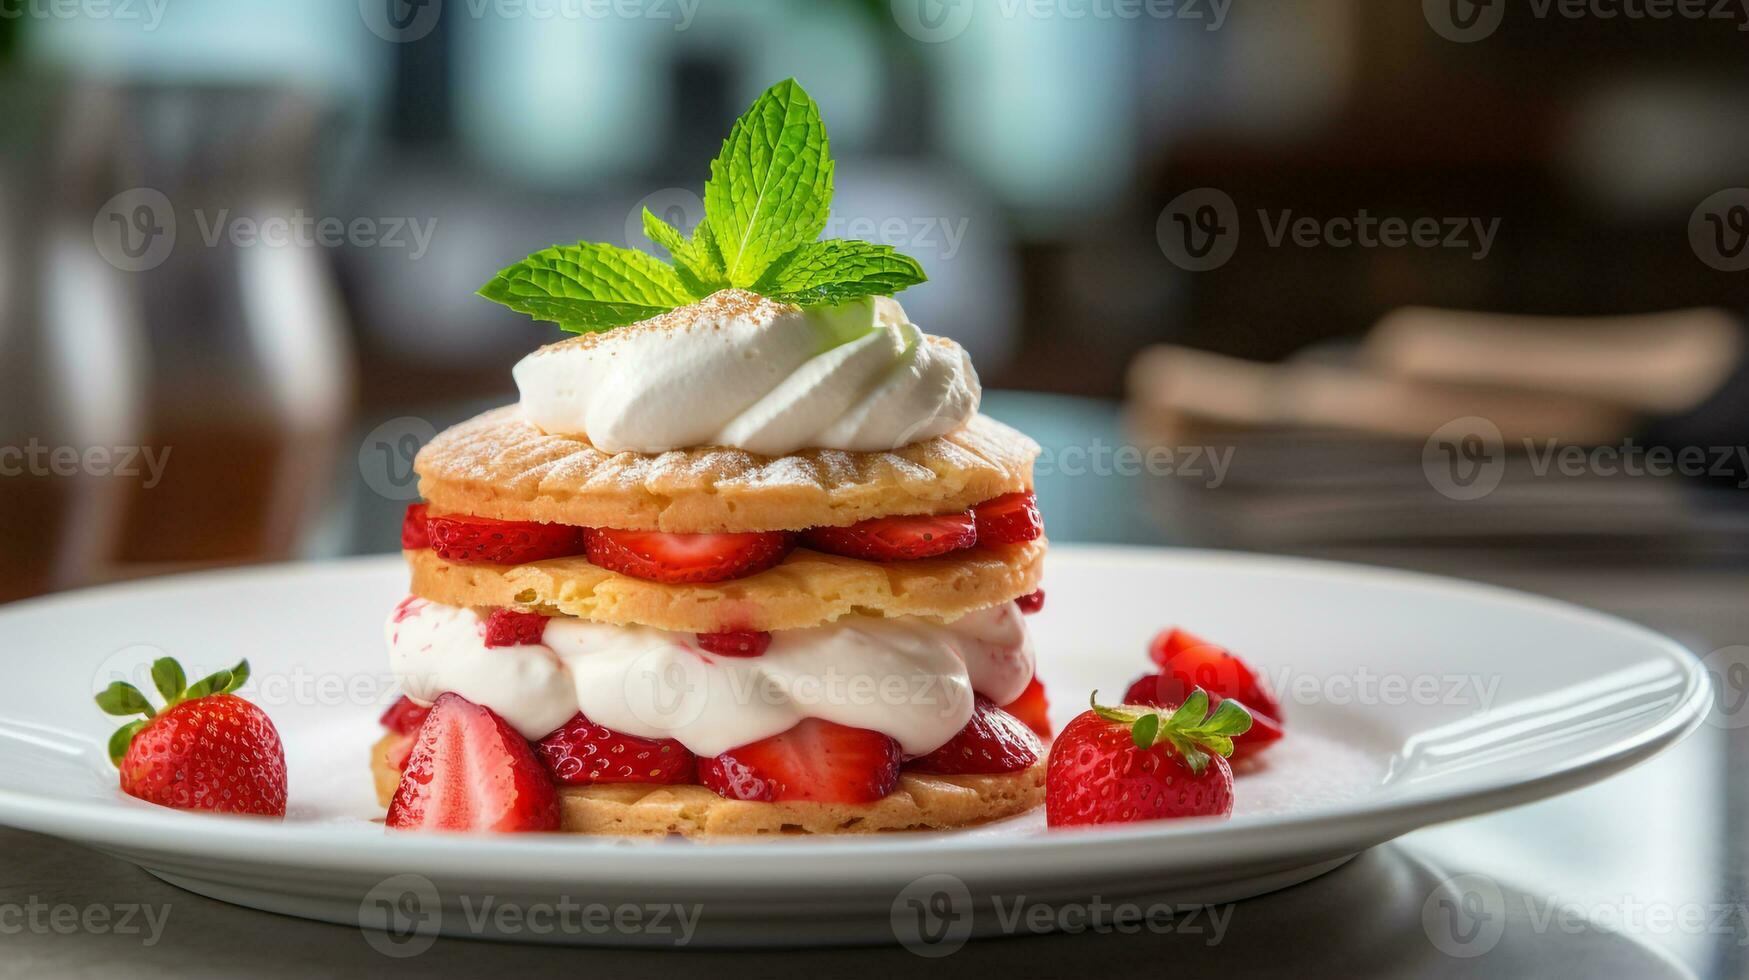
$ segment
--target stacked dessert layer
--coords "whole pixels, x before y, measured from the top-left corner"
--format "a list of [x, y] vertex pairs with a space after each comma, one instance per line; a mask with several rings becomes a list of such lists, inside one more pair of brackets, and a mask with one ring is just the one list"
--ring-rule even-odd
[[811, 311], [727, 289], [658, 318], [542, 348], [516, 367], [521, 402], [446, 430], [416, 460], [425, 502], [410, 509], [404, 536], [412, 590], [387, 623], [390, 661], [406, 696], [388, 712], [372, 765], [393, 826], [406, 782], [463, 786], [446, 805], [477, 808], [494, 787], [453, 773], [401, 771], [437, 712], [483, 708], [527, 743], [558, 791], [562, 830], [648, 834], [846, 832], [959, 826], [1027, 810], [1042, 800], [1044, 702], [1023, 617], [1043, 601], [1038, 588], [1045, 545], [1030, 482], [1035, 443], [977, 412], [978, 379], [957, 344], [921, 333], [888, 297]]

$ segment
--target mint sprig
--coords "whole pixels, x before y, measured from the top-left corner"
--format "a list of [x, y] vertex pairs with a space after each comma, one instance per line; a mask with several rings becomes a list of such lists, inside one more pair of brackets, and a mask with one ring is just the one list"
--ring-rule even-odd
[[721, 257], [712, 239], [708, 223], [701, 222], [689, 238], [646, 208], [642, 215], [643, 228], [647, 236], [670, 253], [674, 261], [675, 270], [690, 293], [699, 296], [706, 295], [728, 285]]
[[827, 224], [835, 167], [817, 105], [792, 78], [768, 88], [734, 124], [710, 170], [704, 193], [705, 217], [689, 236], [645, 209], [642, 219], [644, 233], [673, 258], [669, 264], [641, 251], [598, 243], [553, 246], [501, 271], [479, 291], [482, 296], [571, 332], [604, 331], [696, 301], [724, 288], [743, 288], [804, 307], [835, 305], [868, 296], [892, 294], [928, 279], [918, 263], [888, 246], [853, 240], [816, 240]]
[[673, 268], [644, 252], [598, 243], [580, 242], [574, 245], [549, 247], [501, 271], [479, 291], [480, 295], [540, 320], [551, 320], [576, 333], [601, 330], [643, 319], [691, 301], [691, 291]]
[[833, 305], [870, 295], [888, 295], [925, 278], [920, 265], [913, 259], [899, 253], [889, 246], [859, 241], [829, 240], [805, 244], [793, 250], [763, 275], [754, 290], [778, 300], [804, 306]]
[[1149, 749], [1163, 742], [1167, 743], [1183, 758], [1193, 774], [1201, 775], [1209, 764], [1211, 753], [1226, 757], [1233, 753], [1232, 738], [1249, 731], [1253, 721], [1247, 710], [1236, 701], [1224, 700], [1213, 713], [1209, 713], [1210, 698], [1203, 689], [1197, 688], [1170, 714], [1128, 706], [1108, 707], [1097, 703], [1097, 690], [1090, 698], [1091, 711], [1104, 720], [1129, 727], [1132, 741], [1138, 748]]
[[182, 667], [172, 657], [162, 657], [153, 662], [151, 669], [153, 684], [165, 702], [162, 709], [155, 710], [147, 698], [134, 685], [117, 680], [93, 697], [97, 706], [107, 714], [124, 717], [134, 715], [145, 716], [121, 726], [111, 735], [107, 750], [112, 762], [119, 766], [134, 736], [162, 711], [184, 702], [215, 694], [235, 692], [247, 681], [251, 670], [246, 659], [231, 669], [218, 671], [188, 686]]
[[711, 169], [704, 191], [705, 220], [718, 247], [730, 282], [752, 283], [782, 255], [817, 238], [827, 224], [834, 166], [827, 152], [827, 135], [816, 104], [792, 78], [767, 89], [735, 123]]

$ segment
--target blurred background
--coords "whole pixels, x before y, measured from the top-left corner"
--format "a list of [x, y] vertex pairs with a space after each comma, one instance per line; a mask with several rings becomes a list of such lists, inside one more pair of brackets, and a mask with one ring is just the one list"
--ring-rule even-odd
[[472, 295], [496, 269], [550, 243], [588, 239], [652, 248], [635, 221], [644, 205], [690, 228], [709, 161], [733, 117], [772, 81], [794, 74], [822, 104], [840, 169], [830, 235], [884, 241], [921, 259], [932, 279], [901, 297], [915, 321], [970, 347], [989, 392], [987, 408], [1044, 442], [1039, 486], [1055, 540], [1188, 543], [1484, 570], [1543, 563], [1730, 568], [1745, 555], [1745, 376], [1740, 314], [1749, 304], [1749, 91], [1742, 11], [1709, 4], [1673, 8], [1351, 0], [388, 0], [293, 5], [269, 0], [6, 0], [0, 4], [0, 167], [0, 599], [178, 568], [394, 549], [400, 507], [416, 496], [410, 456], [437, 429], [514, 395], [509, 366], [558, 333]]

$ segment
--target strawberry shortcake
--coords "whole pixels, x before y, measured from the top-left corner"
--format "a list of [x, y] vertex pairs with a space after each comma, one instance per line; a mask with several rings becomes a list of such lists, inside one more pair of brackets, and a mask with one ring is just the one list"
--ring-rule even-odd
[[737, 122], [706, 184], [704, 221], [688, 237], [645, 211], [645, 230], [674, 257], [671, 265], [632, 250], [588, 243], [546, 249], [498, 274], [481, 294], [581, 335], [530, 353], [513, 370], [520, 401], [444, 431], [416, 459], [423, 501], [409, 509], [402, 538], [412, 586], [385, 626], [390, 665], [402, 688], [370, 758], [390, 828], [475, 831], [544, 830], [623, 835], [825, 834], [964, 827], [1040, 807], [1049, 724], [1025, 619], [1042, 605], [1043, 526], [1030, 483], [1036, 443], [978, 412], [981, 387], [965, 350], [914, 325], [891, 294], [924, 278], [916, 263], [886, 246], [819, 238], [833, 174], [816, 108], [795, 82], [782, 82]]

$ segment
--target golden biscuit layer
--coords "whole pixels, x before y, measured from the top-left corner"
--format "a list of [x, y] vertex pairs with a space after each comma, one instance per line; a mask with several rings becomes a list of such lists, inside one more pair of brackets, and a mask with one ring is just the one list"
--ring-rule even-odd
[[802, 529], [813, 526], [843, 526], [883, 515], [953, 513], [1002, 494], [1029, 489], [1037, 444], [1014, 429], [981, 415], [953, 433], [888, 452], [866, 453], [816, 449], [774, 459], [731, 448], [704, 448], [653, 454], [602, 452], [582, 438], [547, 434], [522, 420], [515, 405], [497, 409], [445, 430], [422, 449], [415, 460], [422, 494], [434, 513], [462, 513], [490, 518], [681, 533]]
[[[1019, 773], [955, 776], [902, 773], [897, 791], [872, 804], [800, 802], [763, 803], [726, 799], [699, 785], [612, 784], [559, 788], [563, 832], [627, 836], [667, 836], [706, 837], [760, 835], [843, 834], [911, 830], [942, 830], [966, 827], [1027, 812], [1043, 804], [1045, 764], [1041, 762]], [[409, 737], [390, 733], [372, 747], [371, 764], [380, 806], [388, 807], [400, 776], [387, 759], [388, 751]]]
[[776, 567], [748, 577], [712, 584], [672, 585], [646, 581], [599, 568], [580, 556], [515, 566], [448, 563], [429, 550], [405, 552], [412, 574], [411, 593], [450, 606], [504, 606], [619, 625], [641, 625], [681, 632], [712, 632], [731, 629], [776, 630], [814, 627], [849, 615], [930, 616], [948, 620], [1034, 592], [1041, 578], [1046, 539], [1019, 544], [978, 547], [938, 558], [888, 562], [869, 562], [798, 548]]

